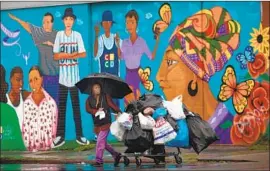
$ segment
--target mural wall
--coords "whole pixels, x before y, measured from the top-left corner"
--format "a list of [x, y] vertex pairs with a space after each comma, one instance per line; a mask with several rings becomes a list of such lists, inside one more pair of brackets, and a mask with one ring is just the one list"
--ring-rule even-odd
[[[199, 114], [210, 123], [220, 137], [219, 144], [250, 145], [257, 142], [269, 129], [269, 7], [269, 3], [251, 2], [151, 2], [110, 2], [101, 3], [49, 7], [17, 10], [1, 11], [1, 138], [1, 150], [47, 150], [62, 144], [68, 140], [75, 140], [82, 145], [88, 144], [94, 137], [92, 116], [85, 110], [85, 103], [88, 96], [79, 92], [75, 85], [79, 80], [94, 72], [107, 72], [122, 77], [134, 91], [124, 99], [113, 101], [123, 110], [126, 103], [147, 92], [160, 94], [169, 101], [179, 94], [183, 94], [183, 101], [190, 110]], [[109, 136], [110, 141], [116, 141], [113, 137]]]

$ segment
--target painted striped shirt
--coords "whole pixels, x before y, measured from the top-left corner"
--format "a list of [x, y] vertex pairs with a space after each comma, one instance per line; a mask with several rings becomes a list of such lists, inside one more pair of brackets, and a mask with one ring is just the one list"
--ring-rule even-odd
[[[71, 35], [67, 36], [64, 31], [59, 31], [56, 36], [53, 52], [56, 53], [68, 53], [70, 54], [76, 52], [81, 53], [85, 52], [85, 49], [83, 40], [80, 33], [76, 32], [77, 31], [72, 31]], [[79, 66], [78, 59], [60, 59], [59, 62], [59, 83], [67, 87], [73, 87], [80, 80], [79, 71]]]

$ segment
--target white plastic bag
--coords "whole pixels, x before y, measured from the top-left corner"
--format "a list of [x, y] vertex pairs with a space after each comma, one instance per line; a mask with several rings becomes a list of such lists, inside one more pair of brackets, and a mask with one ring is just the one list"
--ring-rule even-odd
[[98, 111], [97, 113], [96, 111], [95, 117], [98, 117], [98, 115], [100, 120], [104, 118], [105, 118], [105, 112], [103, 111]]
[[171, 101], [163, 101], [164, 108], [165, 107], [168, 111], [168, 112], [171, 116], [173, 118], [176, 120], [185, 119], [186, 117], [183, 110], [182, 97], [182, 95], [178, 96]]
[[162, 117], [160, 117], [156, 122], [156, 124], [154, 128], [153, 129], [154, 140], [154, 144], [160, 144], [158, 145], [164, 144], [176, 138], [177, 134], [174, 130], [172, 126]]
[[127, 130], [131, 130], [133, 122], [133, 116], [130, 114], [126, 113], [122, 113], [117, 119], [117, 121], [123, 128]]
[[117, 138], [117, 140], [121, 141], [123, 140], [124, 132], [125, 134], [125, 129], [122, 127], [121, 126], [117, 121], [115, 121], [111, 124], [110, 128], [111, 134]]
[[155, 120], [150, 116], [145, 116], [141, 113], [138, 114], [140, 124], [142, 129], [147, 130], [152, 130], [155, 126]]

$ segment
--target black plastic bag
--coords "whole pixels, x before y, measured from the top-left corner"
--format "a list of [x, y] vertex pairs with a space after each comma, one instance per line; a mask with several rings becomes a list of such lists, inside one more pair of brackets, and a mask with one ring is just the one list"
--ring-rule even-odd
[[163, 100], [161, 96], [156, 94], [155, 94], [148, 93], [143, 95], [139, 98], [139, 102], [142, 106], [143, 107], [139, 110], [142, 111], [146, 108], [149, 107], [150, 107], [154, 109], [160, 108], [163, 107]]
[[188, 125], [189, 133], [189, 137], [190, 143], [193, 148], [197, 154], [198, 154], [205, 149], [211, 144], [217, 140], [219, 139], [216, 134], [214, 130], [211, 128], [210, 124], [202, 119], [198, 114], [190, 113], [186, 115], [186, 120]]
[[129, 113], [133, 115], [137, 115], [140, 111], [140, 110], [142, 107], [142, 105], [139, 101], [135, 100], [131, 102], [126, 106], [125, 111], [127, 113]]
[[133, 125], [131, 130], [127, 130], [125, 133], [124, 138], [125, 145], [127, 146], [129, 150], [127, 151], [132, 152], [143, 152], [150, 148], [153, 144], [154, 139], [153, 136], [152, 130], [142, 130], [139, 122], [139, 118], [136, 114], [133, 118]]
[[165, 117], [165, 120], [169, 122], [169, 123], [177, 133], [178, 129], [179, 130], [178, 124], [177, 124], [176, 120], [172, 118], [168, 113]]

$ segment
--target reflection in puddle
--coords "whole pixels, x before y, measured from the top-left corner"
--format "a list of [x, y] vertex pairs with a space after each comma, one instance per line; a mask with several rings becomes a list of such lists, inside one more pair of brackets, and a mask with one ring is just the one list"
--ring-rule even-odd
[[85, 171], [92, 170], [100, 171], [111, 170], [128, 170], [132, 171], [137, 170], [179, 170], [180, 168], [185, 169], [191, 168], [195, 166], [185, 166], [172, 164], [162, 165], [149, 164], [145, 164], [139, 167], [136, 166], [136, 164], [132, 163], [127, 167], [124, 166], [124, 164], [120, 164], [116, 169], [112, 163], [107, 163], [109, 164], [104, 164], [103, 167], [94, 167], [90, 164], [2, 164], [0, 170], [3, 171], [8, 171], [21, 170], [23, 171], [30, 170], [55, 171], [60, 171], [64, 170], [68, 171], [81, 170]]

